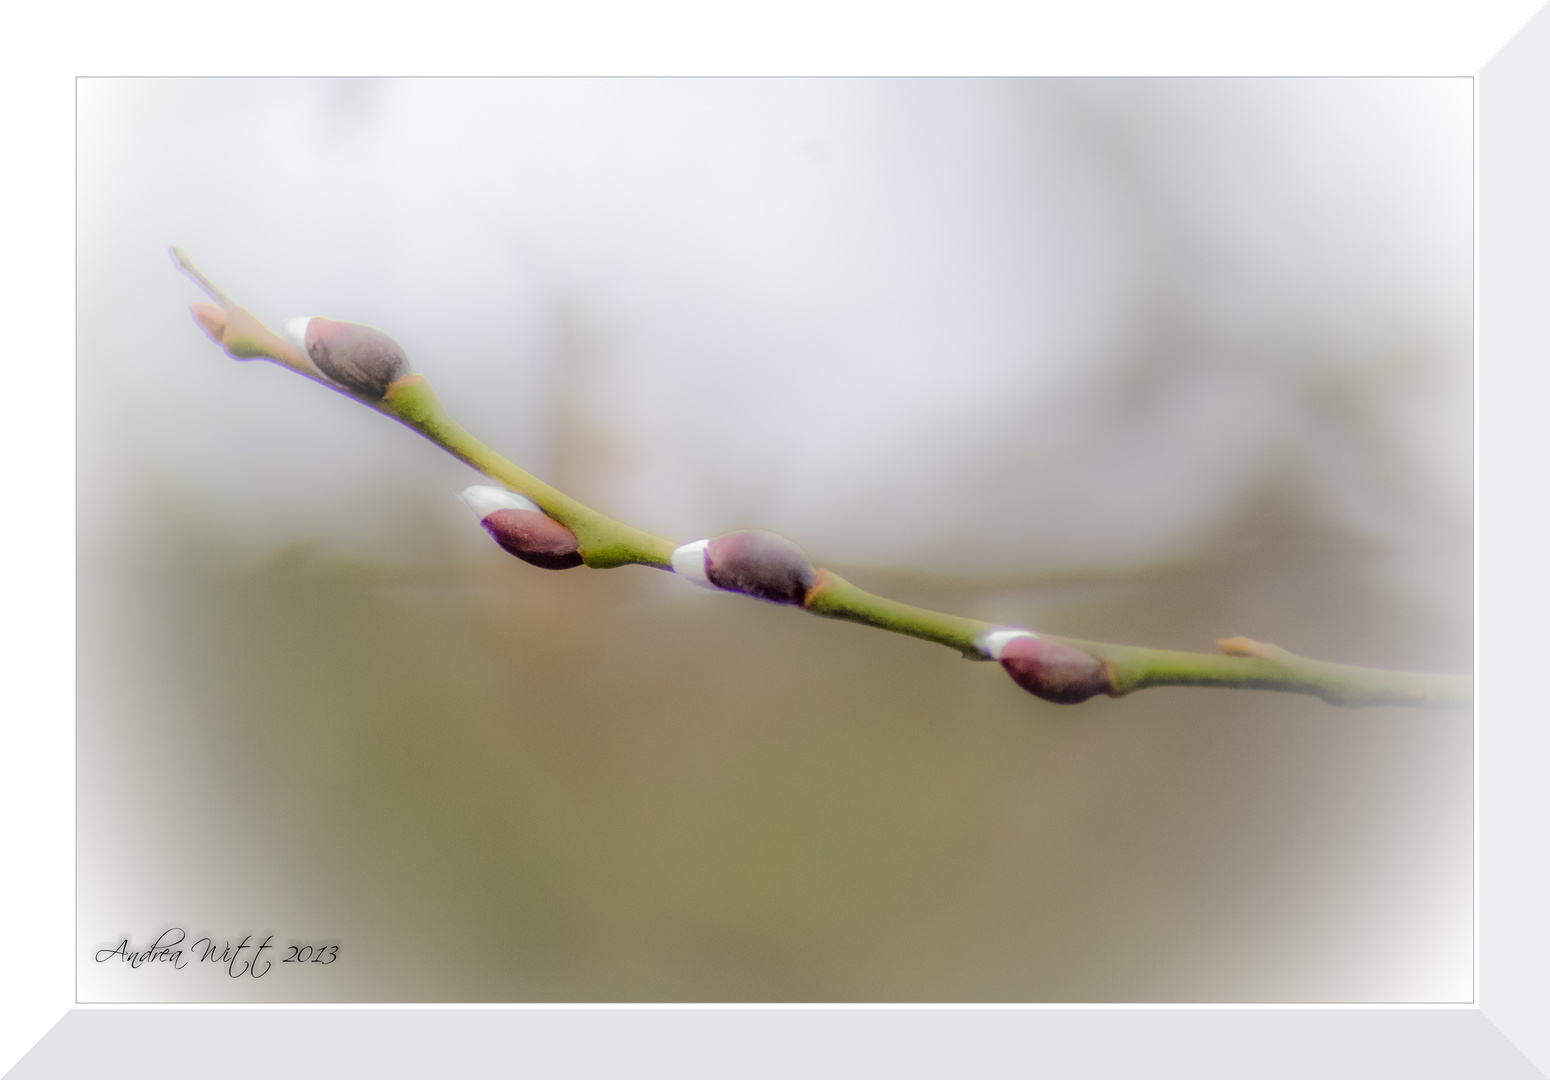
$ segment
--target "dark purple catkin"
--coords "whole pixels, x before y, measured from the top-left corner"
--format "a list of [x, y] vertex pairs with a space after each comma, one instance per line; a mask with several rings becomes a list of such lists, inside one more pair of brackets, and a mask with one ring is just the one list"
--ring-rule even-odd
[[319, 372], [338, 386], [368, 400], [381, 401], [391, 384], [410, 373], [410, 366], [403, 348], [384, 332], [365, 325], [330, 320], [322, 317], [289, 320], [286, 325], [287, 337], [300, 348]]
[[504, 550], [530, 564], [547, 569], [564, 569], [580, 565], [583, 561], [575, 534], [541, 512], [521, 509], [498, 509], [483, 518], [481, 524]]
[[1026, 691], [1051, 702], [1065, 704], [1079, 703], [1099, 694], [1113, 693], [1104, 663], [1071, 646], [1030, 636], [1013, 637], [1001, 649], [999, 662], [1016, 683]]
[[796, 544], [777, 534], [761, 529], [733, 533], [710, 540], [705, 549], [705, 573], [710, 583], [718, 587], [779, 604], [801, 604], [816, 579], [816, 573], [803, 552]]
[[477, 485], [465, 489], [460, 496], [482, 525], [504, 550], [530, 564], [548, 569], [565, 569], [583, 564], [577, 537], [569, 529], [546, 515], [532, 500], [503, 488], [485, 485]]

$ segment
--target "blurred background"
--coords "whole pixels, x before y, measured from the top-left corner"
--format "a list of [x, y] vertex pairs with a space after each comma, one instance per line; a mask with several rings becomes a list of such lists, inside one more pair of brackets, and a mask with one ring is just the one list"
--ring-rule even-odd
[[[392, 333], [462, 424], [524, 467], [611, 516], [682, 542], [745, 527], [774, 528], [865, 589], [937, 609], [1085, 638], [1203, 651], [1238, 633], [1339, 662], [1466, 674], [1473, 664], [1472, 105], [1470, 80], [86, 80], [78, 83], [78, 987], [81, 1000], [478, 1001], [1450, 1001], [1473, 996], [1473, 725], [1468, 713], [1333, 708], [1314, 698], [1247, 691], [1161, 689], [1064, 708], [1031, 698], [999, 671], [937, 646], [698, 589], [649, 568], [542, 572], [501, 553], [455, 496], [480, 477], [399, 425], [273, 365], [228, 360], [187, 315], [201, 296], [165, 255], [176, 242], [230, 295], [271, 324], [305, 313], [368, 323]], [[340, 944], [337, 964], [278, 966], [262, 979], [93, 960], [125, 936], [138, 948], [173, 925], [196, 937]]]

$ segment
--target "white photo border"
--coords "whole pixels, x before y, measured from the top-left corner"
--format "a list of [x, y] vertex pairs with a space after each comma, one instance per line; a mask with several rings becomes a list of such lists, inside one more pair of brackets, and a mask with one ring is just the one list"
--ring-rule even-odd
[[[74, 77], [90, 74], [510, 73], [1231, 74], [1472, 75], [1477, 78], [1478, 423], [1486, 527], [1477, 533], [1479, 649], [1484, 727], [1478, 730], [1477, 1005], [1450, 1009], [952, 1009], [832, 1010], [516, 1009], [73, 1008], [73, 531], [73, 491], [58, 479], [19, 475], [7, 510], [6, 556], [14, 569], [4, 657], [9, 695], [3, 849], [12, 886], [5, 901], [12, 946], [4, 986], [0, 1065], [10, 1066], [68, 1010], [58, 1034], [86, 1054], [88, 1042], [108, 1045], [103, 1061], [155, 1060], [159, 1076], [199, 1075], [201, 1047], [239, 1032], [264, 1034], [245, 1048], [251, 1076], [339, 1067], [336, 1057], [268, 1054], [344, 1035], [355, 1070], [393, 1076], [413, 1063], [446, 1058], [448, 1037], [507, 1062], [536, 1064], [571, 1041], [575, 1063], [598, 1066], [607, 1041], [623, 1065], [693, 1044], [687, 1068], [748, 1064], [752, 1072], [805, 1060], [817, 1071], [868, 1066], [945, 1067], [955, 1059], [919, 1050], [928, 1037], [960, 1049], [958, 1064], [981, 1068], [1002, 1052], [1018, 1067], [1084, 1060], [1100, 1074], [1188, 1054], [1194, 1076], [1234, 1075], [1261, 1053], [1324, 1063], [1323, 1076], [1368, 1075], [1386, 1046], [1393, 1066], [1425, 1049], [1439, 1068], [1451, 1061], [1444, 1046], [1482, 1055], [1476, 1076], [1550, 1065], [1550, 942], [1542, 913], [1550, 908], [1550, 881], [1539, 831], [1550, 818], [1550, 794], [1539, 773], [1550, 739], [1516, 672], [1534, 670], [1526, 613], [1540, 580], [1537, 489], [1529, 471], [1546, 457], [1538, 390], [1545, 366], [1535, 335], [1546, 295], [1550, 150], [1533, 139], [1550, 128], [1550, 16], [1542, 10], [1508, 43], [1538, 3], [1455, 0], [1425, 8], [1366, 0], [1326, 6], [1204, 3], [1161, 6], [1118, 0], [1059, 12], [976, 4], [903, 9], [887, 4], [771, 5], [733, 17], [708, 5], [602, 5], [543, 15], [443, 4], [437, 27], [379, 25], [349, 5], [280, 3], [258, 12], [63, 6], [20, 27], [29, 55], [4, 75], [12, 160], [7, 214], [20, 241], [1, 271], [12, 333], [11, 391], [30, 408], [4, 427], [10, 461], [62, 450], [73, 420], [73, 244]], [[155, 1029], [157, 1053], [81, 1033]], [[506, 32], [481, 41], [470, 31], [492, 19]], [[737, 1043], [780, 1031], [781, 1046]], [[519, 1030], [531, 1040], [525, 1056], [507, 1040]], [[793, 1023], [761, 1022], [755, 1012], [777, 1013]], [[1262, 1046], [1294, 1036], [1314, 1044]]]

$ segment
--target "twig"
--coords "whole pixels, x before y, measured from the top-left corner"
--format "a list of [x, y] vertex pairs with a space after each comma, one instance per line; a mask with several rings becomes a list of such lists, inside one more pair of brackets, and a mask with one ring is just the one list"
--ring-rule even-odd
[[795, 545], [771, 533], [747, 532], [682, 546], [609, 518], [551, 487], [486, 446], [450, 418], [423, 376], [412, 373], [400, 347], [379, 330], [322, 319], [289, 321], [283, 338], [234, 303], [175, 247], [170, 250], [176, 265], [217, 303], [191, 306], [199, 325], [235, 359], [267, 358], [354, 398], [414, 430], [502, 486], [504, 490], [472, 489], [465, 495], [492, 534], [505, 548], [535, 564], [557, 568], [580, 564], [599, 569], [638, 564], [676, 572], [700, 584], [801, 607], [819, 616], [851, 621], [945, 645], [973, 660], [997, 660], [1025, 690], [1051, 701], [1074, 703], [1101, 694], [1116, 697], [1157, 686], [1211, 686], [1307, 693], [1341, 706], [1400, 705], [1445, 709], [1470, 709], [1474, 684], [1471, 677], [1392, 672], [1304, 659], [1276, 646], [1241, 637], [1219, 640], [1220, 654], [1200, 654], [1083, 641], [934, 612], [870, 594], [826, 570], [814, 569]]

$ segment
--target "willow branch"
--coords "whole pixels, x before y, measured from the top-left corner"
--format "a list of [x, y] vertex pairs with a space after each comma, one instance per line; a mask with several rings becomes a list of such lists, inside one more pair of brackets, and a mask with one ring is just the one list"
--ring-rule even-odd
[[1309, 694], [1340, 706], [1399, 705], [1444, 709], [1470, 709], [1474, 684], [1470, 677], [1395, 672], [1311, 660], [1242, 636], [1219, 640], [1220, 654], [1201, 654], [1083, 641], [931, 611], [870, 594], [829, 571], [813, 568], [795, 545], [771, 533], [747, 532], [682, 546], [612, 519], [573, 499], [514, 464], [462, 428], [448, 414], [423, 376], [411, 373], [400, 347], [379, 330], [324, 319], [290, 320], [283, 338], [235, 303], [194, 266], [180, 249], [172, 248], [175, 264], [216, 302], [191, 309], [202, 328], [235, 359], [268, 359], [355, 399], [415, 431], [503, 487], [476, 511], [501, 545], [533, 564], [555, 568], [580, 564], [599, 569], [637, 564], [679, 573], [700, 584], [801, 607], [818, 616], [854, 622], [948, 646], [971, 660], [998, 660], [1021, 687], [1048, 700], [1071, 704], [1099, 694], [1118, 697], [1149, 687], [1186, 686], [1256, 689]]

